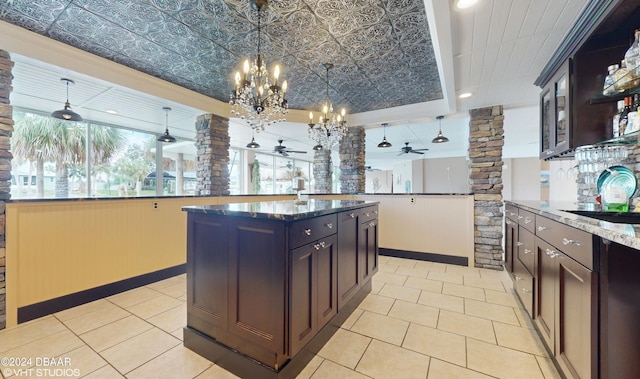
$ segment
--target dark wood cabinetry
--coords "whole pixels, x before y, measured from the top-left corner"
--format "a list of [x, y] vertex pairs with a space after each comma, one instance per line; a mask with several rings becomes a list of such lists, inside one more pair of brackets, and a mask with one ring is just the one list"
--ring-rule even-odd
[[187, 221], [187, 324], [184, 341], [186, 346], [242, 377], [293, 378], [313, 355], [307, 347], [311, 345], [318, 349], [333, 333], [326, 328], [335, 318], [344, 319], [371, 287], [370, 278], [377, 270], [378, 259], [377, 206], [362, 202], [349, 202], [350, 207], [330, 202], [317, 204], [324, 214], [304, 217], [292, 211], [296, 218], [290, 221], [284, 216], [267, 214], [260, 216], [254, 211], [264, 203], [255, 203], [237, 214], [229, 214], [225, 206], [205, 208], [189, 211]]
[[573, 141], [582, 137], [579, 134], [574, 132], [571, 120], [571, 91], [569, 78], [571, 73], [571, 61], [567, 60], [555, 75], [542, 90], [540, 103], [541, 135], [541, 147], [540, 158], [545, 159], [562, 153], [571, 149], [571, 146], [579, 146]]

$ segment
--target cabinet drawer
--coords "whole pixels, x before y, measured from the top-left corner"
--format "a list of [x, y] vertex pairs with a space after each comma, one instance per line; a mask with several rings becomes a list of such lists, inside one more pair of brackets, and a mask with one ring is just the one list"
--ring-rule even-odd
[[517, 250], [517, 254], [518, 258], [525, 268], [532, 274], [534, 273], [534, 262], [535, 237], [533, 233], [525, 229], [521, 229], [518, 234]]
[[505, 207], [505, 216], [510, 219], [517, 222], [518, 212], [518, 208], [512, 205], [508, 204], [506, 204]]
[[359, 222], [364, 222], [379, 218], [378, 217], [378, 207], [376, 206], [369, 206], [371, 207], [362, 208], [355, 211], [359, 216]]
[[534, 213], [520, 209], [518, 211], [518, 223], [526, 229], [533, 233], [535, 233], [535, 223], [536, 217]]
[[533, 277], [519, 260], [515, 259], [514, 262], [514, 288], [517, 294], [530, 317], [533, 317]]
[[337, 215], [335, 214], [308, 219], [293, 222], [291, 226], [291, 232], [289, 236], [289, 241], [291, 249], [304, 245], [319, 239], [336, 233], [337, 229]]
[[587, 268], [593, 271], [593, 256], [592, 235], [586, 232], [541, 216], [536, 216], [536, 235], [543, 239], [565, 254], [578, 262]]

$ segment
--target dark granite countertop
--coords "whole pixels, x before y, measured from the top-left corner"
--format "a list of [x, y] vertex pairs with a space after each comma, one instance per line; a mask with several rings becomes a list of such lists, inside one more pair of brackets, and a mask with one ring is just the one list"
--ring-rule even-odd
[[198, 206], [186, 206], [181, 209], [184, 211], [194, 213], [202, 213], [216, 215], [225, 215], [254, 218], [263, 218], [287, 221], [294, 221], [349, 210], [361, 208], [368, 206], [379, 204], [379, 202], [373, 201], [333, 200], [328, 200], [310, 199], [307, 204], [299, 205], [295, 204], [294, 200], [263, 202], [233, 203], [229, 204]]
[[[626, 246], [640, 250], [640, 224], [630, 224], [604, 221], [594, 218], [575, 214], [566, 211], [574, 211], [585, 210], [584, 207], [571, 202], [550, 202], [528, 201], [505, 201], [506, 204], [511, 204], [523, 209], [576, 228]], [[640, 223], [640, 214], [637, 214], [638, 220]]]

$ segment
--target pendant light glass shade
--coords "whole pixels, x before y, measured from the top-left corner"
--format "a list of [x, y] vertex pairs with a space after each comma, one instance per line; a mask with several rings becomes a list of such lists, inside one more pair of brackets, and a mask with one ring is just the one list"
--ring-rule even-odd
[[441, 120], [445, 117], [443, 116], [438, 116], [436, 117], [439, 121], [439, 131], [437, 137], [435, 137], [432, 141], [432, 143], [442, 143], [449, 142], [449, 139], [442, 134], [441, 127]]
[[76, 83], [73, 80], [65, 78], [61, 78], [60, 81], [66, 84], [67, 99], [64, 106], [64, 109], [55, 111], [51, 114], [52, 117], [68, 121], [83, 121], [83, 118], [78, 114], [72, 111], [69, 100], [68, 101], [69, 96], [68, 95], [69, 91], [68, 89], [70, 84], [72, 85]]
[[165, 121], [165, 133], [159, 137], [158, 138], [157, 140], [161, 142], [171, 143], [176, 142], [175, 138], [169, 134], [168, 125], [168, 112], [172, 110], [170, 109], [172, 108], [166, 107], [161, 108], [165, 111], [165, 116], [166, 114]]
[[383, 128], [383, 132], [384, 134], [383, 141], [380, 143], [378, 145], [379, 148], [387, 148], [392, 146], [392, 144], [387, 141], [386, 136], [386, 131], [385, 131], [387, 124], [388, 126], [387, 122], [382, 124]]

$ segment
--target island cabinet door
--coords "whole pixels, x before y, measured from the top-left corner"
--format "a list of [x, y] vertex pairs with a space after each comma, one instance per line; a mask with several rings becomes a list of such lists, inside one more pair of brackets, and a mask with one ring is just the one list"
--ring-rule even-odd
[[285, 322], [286, 268], [285, 222], [273, 220], [249, 219], [237, 219], [231, 223], [229, 235], [229, 328], [231, 333], [252, 344], [264, 347], [269, 351], [279, 354], [285, 354], [285, 343], [284, 326]]
[[338, 215], [338, 262], [337, 266], [338, 282], [338, 309], [341, 309], [357, 293], [360, 286], [360, 280], [358, 260], [358, 236], [359, 226], [358, 217], [355, 210], [351, 211], [343, 212]]
[[318, 242], [319, 247], [316, 253], [317, 257], [317, 281], [316, 286], [317, 290], [318, 324], [317, 329], [320, 330], [331, 318], [337, 314], [337, 237], [334, 235], [323, 239]]
[[228, 260], [229, 233], [225, 219], [190, 213], [188, 217], [187, 256], [187, 325], [217, 339], [217, 330], [227, 330], [228, 312]]
[[556, 261], [553, 257], [558, 253], [554, 247], [539, 238], [536, 238], [535, 257], [535, 277], [534, 302], [534, 321], [545, 343], [551, 352], [555, 354], [555, 318], [557, 278], [558, 269]]
[[373, 219], [360, 224], [358, 239], [359, 270], [361, 282], [361, 285], [371, 278], [371, 276], [377, 272], [378, 266], [378, 219]]

